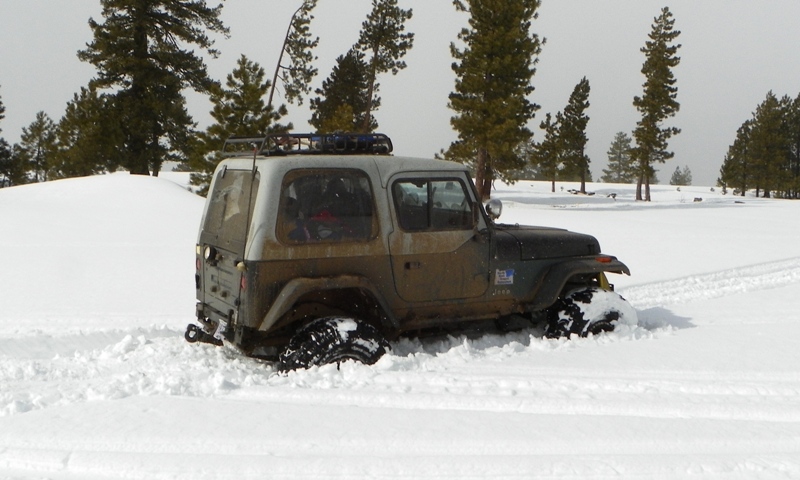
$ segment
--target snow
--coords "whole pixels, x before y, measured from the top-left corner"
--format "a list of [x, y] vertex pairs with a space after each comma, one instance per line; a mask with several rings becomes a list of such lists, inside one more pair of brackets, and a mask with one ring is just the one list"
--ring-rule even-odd
[[616, 255], [632, 269], [632, 277], [612, 275], [609, 279], [637, 310], [639, 325], [588, 338], [546, 339], [536, 330], [480, 337], [398, 341], [381, 361], [370, 367], [350, 362], [279, 375], [269, 363], [240, 356], [233, 348], [186, 343], [182, 334], [194, 315], [194, 245], [204, 201], [185, 190], [186, 174], [164, 173], [159, 179], [117, 174], [0, 189], [0, 444], [0, 479], [77, 479], [516, 478], [800, 478], [800, 252], [800, 202], [734, 197], [702, 187], [654, 186], [652, 203], [635, 202], [631, 185], [590, 184], [591, 196], [569, 194], [574, 184], [560, 184], [553, 194], [546, 183], [528, 182], [499, 186], [494, 196], [504, 201], [503, 222], [563, 227], [597, 236], [605, 253]]

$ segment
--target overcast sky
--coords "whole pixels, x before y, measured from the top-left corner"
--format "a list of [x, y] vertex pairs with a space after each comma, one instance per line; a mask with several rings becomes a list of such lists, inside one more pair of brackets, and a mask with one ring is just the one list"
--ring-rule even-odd
[[[661, 8], [668, 5], [674, 16], [679, 36], [681, 64], [675, 69], [681, 111], [669, 122], [683, 131], [669, 143], [676, 157], [660, 168], [659, 179], [666, 184], [676, 166], [690, 166], [696, 184], [714, 185], [722, 160], [740, 125], [747, 119], [771, 89], [777, 96], [800, 95], [800, 0], [677, 0], [672, 2], [649, 0], [543, 0], [532, 30], [546, 39], [533, 83], [536, 89], [530, 100], [542, 106], [530, 126], [537, 141], [544, 137], [538, 126], [545, 113], [562, 111], [574, 86], [586, 75], [591, 85], [588, 133], [588, 150], [595, 179], [607, 163], [607, 151], [616, 131], [631, 133], [639, 116], [632, 104], [633, 97], [642, 93], [642, 47]], [[0, 0], [0, 96], [7, 110], [0, 134], [10, 143], [18, 142], [22, 127], [31, 124], [37, 111], [45, 111], [55, 122], [63, 115], [66, 102], [95, 74], [92, 66], [79, 61], [75, 53], [93, 39], [87, 19], [101, 20], [99, 0]], [[450, 0], [399, 0], [401, 6], [415, 11], [407, 29], [416, 34], [414, 47], [405, 58], [409, 67], [395, 76], [380, 77], [382, 106], [375, 114], [381, 131], [393, 137], [396, 154], [429, 157], [457, 138], [448, 123], [453, 112], [447, 108], [447, 97], [454, 87], [449, 46], [468, 17], [455, 11]], [[216, 45], [223, 55], [207, 63], [212, 76], [223, 81], [242, 53], [263, 66], [271, 75], [291, 13], [301, 4], [300, 0], [227, 0], [222, 19], [231, 30], [230, 39], [218, 38]], [[312, 29], [319, 38], [316, 87], [328, 76], [336, 58], [356, 41], [360, 25], [370, 10], [371, 0], [319, 0]], [[209, 124], [210, 103], [202, 96], [189, 95], [189, 110], [202, 128]], [[307, 100], [302, 107], [290, 106], [290, 119], [298, 130], [309, 130]]]

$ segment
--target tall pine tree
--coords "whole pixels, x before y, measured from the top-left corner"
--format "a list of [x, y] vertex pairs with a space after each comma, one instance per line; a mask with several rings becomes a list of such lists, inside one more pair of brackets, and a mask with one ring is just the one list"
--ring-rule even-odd
[[796, 199], [800, 198], [800, 94], [788, 105], [788, 111], [786, 120], [787, 124], [787, 173], [786, 186], [788, 198]]
[[748, 119], [739, 127], [734, 143], [729, 147], [722, 166], [720, 170], [720, 176], [717, 182], [725, 191], [729, 187], [733, 188], [744, 196], [751, 184], [750, 173], [752, 169], [750, 165], [750, 136], [753, 126], [753, 119]]
[[753, 168], [752, 182], [758, 197], [763, 190], [763, 197], [769, 198], [774, 190], [779, 186], [781, 173], [788, 149], [788, 139], [786, 135], [784, 117], [786, 104], [789, 99], [779, 100], [771, 90], [765, 99], [757, 108], [754, 114], [753, 125], [749, 138], [749, 163]]
[[532, 135], [527, 125], [539, 107], [527, 99], [534, 89], [531, 83], [541, 46], [541, 39], [531, 31], [531, 23], [540, 4], [540, 0], [453, 0], [457, 10], [469, 13], [469, 28], [462, 29], [457, 38], [465, 44], [463, 50], [451, 43], [451, 53], [455, 60], [453, 67], [456, 77], [455, 91], [449, 95], [449, 107], [456, 113], [451, 119], [451, 124], [458, 134], [458, 140], [451, 145], [445, 154], [445, 158], [466, 163], [474, 163], [477, 187], [483, 200], [490, 198], [492, 181], [497, 177], [508, 178], [508, 172], [519, 171], [526, 161], [519, 153]]
[[413, 46], [414, 34], [405, 32], [405, 22], [413, 17], [412, 9], [405, 10], [398, 7], [397, 0], [372, 0], [372, 10], [362, 25], [360, 35], [355, 47], [367, 56], [366, 61], [369, 67], [367, 73], [368, 90], [366, 97], [366, 108], [363, 114], [361, 130], [365, 132], [371, 131], [372, 123], [372, 113], [378, 106], [372, 101], [377, 92], [377, 76], [383, 73], [390, 72], [394, 75], [406, 67], [406, 63], [401, 60]]
[[[302, 106], [304, 96], [310, 92], [310, 83], [319, 71], [313, 65], [313, 61], [317, 58], [313, 53], [319, 42], [319, 37], [313, 38], [310, 32], [310, 25], [313, 18], [312, 12], [316, 5], [318, 0], [304, 0], [302, 4], [292, 15], [284, 40], [272, 81], [267, 106], [273, 107], [274, 95], [279, 79], [283, 83], [285, 100]], [[288, 56], [284, 63], [284, 55]]]
[[188, 133], [193, 123], [186, 109], [182, 89], [189, 88], [206, 94], [213, 83], [209, 77], [203, 60], [192, 50], [194, 46], [204, 49], [211, 57], [218, 55], [206, 31], [228, 34], [219, 17], [223, 6], [209, 7], [204, 0], [101, 0], [103, 24], [90, 19], [89, 23], [95, 39], [78, 53], [79, 58], [94, 65], [99, 70], [90, 85], [94, 87], [114, 90], [121, 128], [124, 134], [124, 165], [134, 174], [149, 174], [151, 170], [157, 174], [163, 161], [170, 159], [177, 152], [185, 153], [188, 149]]
[[591, 182], [591, 174], [589, 170], [590, 160], [584, 151], [587, 142], [586, 129], [589, 119], [585, 112], [589, 105], [588, 101], [590, 90], [589, 81], [584, 77], [575, 87], [569, 98], [568, 104], [565, 108], [559, 132], [561, 141], [563, 168], [565, 175], [580, 180], [580, 192], [586, 193], [585, 185], [588, 178]]
[[544, 120], [540, 123], [540, 127], [545, 133], [544, 139], [532, 149], [533, 153], [532, 161], [536, 165], [536, 169], [539, 176], [551, 182], [551, 192], [555, 192], [555, 184], [561, 165], [561, 155], [562, 149], [560, 145], [560, 125], [563, 117], [560, 111], [554, 120], [549, 112], [547, 113]]
[[[634, 97], [633, 104], [642, 115], [633, 133], [637, 145], [632, 149], [632, 153], [638, 164], [638, 175], [636, 199], [650, 201], [650, 183], [655, 173], [654, 164], [664, 162], [673, 157], [674, 153], [667, 150], [669, 138], [681, 132], [677, 127], [663, 127], [663, 122], [677, 113], [680, 106], [676, 99], [678, 91], [672, 69], [680, 63], [680, 58], [676, 54], [681, 45], [673, 43], [681, 32], [674, 29], [674, 20], [668, 7], [664, 7], [659, 16], [654, 19], [649, 39], [640, 50], [647, 57], [640, 72], [646, 77], [643, 87], [643, 95]], [[646, 188], [644, 198], [642, 194], [642, 185]]]

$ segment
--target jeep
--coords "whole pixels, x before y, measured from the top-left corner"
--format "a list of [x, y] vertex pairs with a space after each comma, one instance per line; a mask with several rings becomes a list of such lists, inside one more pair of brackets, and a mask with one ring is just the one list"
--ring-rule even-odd
[[392, 141], [384, 134], [338, 134], [277, 134], [256, 138], [231, 137], [223, 148], [224, 158], [214, 172], [201, 222], [196, 249], [197, 324], [189, 324], [184, 337], [190, 342], [231, 343], [245, 354], [275, 361], [281, 371], [352, 360], [373, 364], [389, 349], [389, 342], [403, 336], [500, 331], [543, 325], [546, 337], [598, 334], [621, 324], [636, 324], [636, 312], [614, 291], [605, 274], [630, 274], [628, 267], [613, 256], [603, 254], [595, 237], [555, 228], [498, 224], [503, 204], [495, 198], [482, 206], [468, 168], [456, 162], [392, 156]]

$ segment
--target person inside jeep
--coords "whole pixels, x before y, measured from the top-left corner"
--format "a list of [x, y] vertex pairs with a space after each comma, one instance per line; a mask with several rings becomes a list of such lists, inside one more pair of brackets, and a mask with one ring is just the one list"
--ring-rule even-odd
[[[285, 192], [293, 191], [305, 193], [295, 199], [293, 195], [284, 196], [282, 209], [285, 221], [289, 226], [283, 229], [288, 240], [294, 242], [361, 240], [370, 238], [372, 234], [372, 202], [371, 195], [365, 191], [357, 177], [338, 174], [314, 174], [297, 178], [285, 188]], [[320, 189], [320, 185], [325, 185], [324, 189]]]

